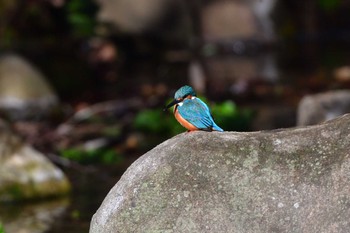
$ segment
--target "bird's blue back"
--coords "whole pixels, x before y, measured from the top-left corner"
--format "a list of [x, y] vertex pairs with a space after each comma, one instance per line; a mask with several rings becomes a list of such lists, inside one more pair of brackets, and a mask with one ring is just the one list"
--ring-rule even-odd
[[203, 101], [198, 98], [195, 97], [191, 99], [186, 99], [181, 103], [184, 103], [180, 106], [178, 106], [178, 110], [180, 115], [186, 120], [192, 124], [199, 129], [211, 129], [219, 131], [224, 131], [218, 126], [217, 126], [212, 117], [210, 111], [208, 107]]

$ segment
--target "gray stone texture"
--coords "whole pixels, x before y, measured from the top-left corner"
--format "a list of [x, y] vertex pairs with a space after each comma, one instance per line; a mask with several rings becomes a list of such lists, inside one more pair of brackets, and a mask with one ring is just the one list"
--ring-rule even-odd
[[90, 233], [155, 232], [192, 232], [236, 232], [240, 233], [279, 232], [307, 233], [316, 232], [349, 232], [350, 226], [350, 115], [346, 115], [338, 119], [310, 127], [245, 133], [233, 132], [198, 132], [184, 133], [166, 141], [144, 155], [131, 165], [117, 184], [113, 187], [92, 219]]

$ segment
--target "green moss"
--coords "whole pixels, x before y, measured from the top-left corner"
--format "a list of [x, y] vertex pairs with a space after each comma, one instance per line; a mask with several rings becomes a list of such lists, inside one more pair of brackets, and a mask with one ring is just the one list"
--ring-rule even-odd
[[49, 179], [49, 181], [36, 183], [34, 181], [26, 183], [14, 183], [10, 185], [5, 185], [1, 188], [0, 193], [0, 202], [4, 202], [21, 201], [31, 199], [36, 199], [44, 197], [44, 198], [49, 197], [56, 197], [65, 195], [70, 192], [71, 188], [69, 181], [66, 179], [62, 178], [62, 180]]
[[24, 198], [25, 196], [25, 192], [23, 191], [23, 187], [22, 187], [18, 184], [14, 184], [12, 185], [6, 186], [1, 189], [0, 192], [0, 201], [3, 201], [8, 202], [6, 201], [20, 200]]
[[23, 193], [23, 188], [22, 188], [18, 185], [14, 185], [12, 186], [8, 189], [8, 193], [10, 193], [10, 194], [13, 198], [14, 199], [20, 199], [24, 197], [25, 193], [24, 191]]

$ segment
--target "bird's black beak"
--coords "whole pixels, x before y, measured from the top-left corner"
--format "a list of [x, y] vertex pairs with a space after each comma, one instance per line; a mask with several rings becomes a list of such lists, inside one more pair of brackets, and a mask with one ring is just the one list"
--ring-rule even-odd
[[173, 101], [166, 106], [163, 110], [164, 111], [165, 111], [169, 108], [178, 103], [181, 102], [181, 99], [174, 99]]

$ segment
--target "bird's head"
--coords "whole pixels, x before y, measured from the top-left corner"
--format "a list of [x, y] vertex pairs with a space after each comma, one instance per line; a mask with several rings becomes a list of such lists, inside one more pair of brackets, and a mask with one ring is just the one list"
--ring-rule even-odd
[[196, 94], [192, 87], [186, 85], [180, 88], [176, 91], [174, 96], [174, 100], [170, 103], [164, 108], [164, 111], [169, 108], [176, 104], [180, 103], [181, 102], [187, 98], [191, 98], [192, 96], [196, 96]]

